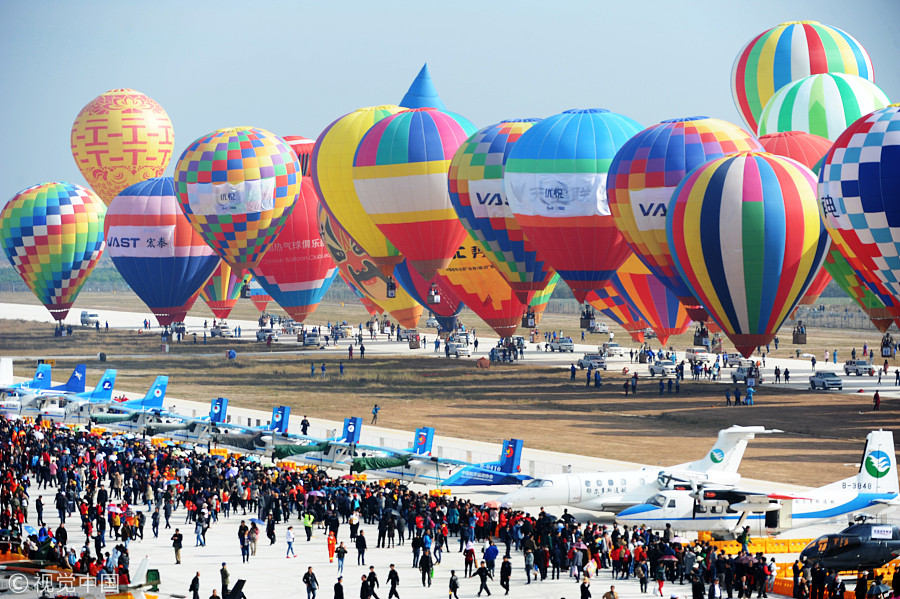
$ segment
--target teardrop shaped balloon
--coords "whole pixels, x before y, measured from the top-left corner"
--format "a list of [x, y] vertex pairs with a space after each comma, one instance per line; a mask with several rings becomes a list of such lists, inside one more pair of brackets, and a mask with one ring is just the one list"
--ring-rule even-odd
[[879, 331], [886, 332], [893, 322], [894, 316], [883, 301], [869, 289], [867, 284], [863, 279], [853, 268], [842, 254], [838, 245], [833, 243], [826, 257], [823, 267], [843, 291], [854, 300], [867, 315]]
[[600, 289], [589, 292], [586, 297], [586, 301], [594, 308], [624, 328], [629, 334], [633, 340], [642, 344], [644, 340], [644, 330], [650, 326], [641, 314], [621, 296], [611, 282]]
[[221, 259], [213, 273], [200, 290], [200, 295], [212, 311], [215, 316], [220, 319], [227, 319], [240, 297], [242, 286], [250, 281], [251, 273], [241, 276]]
[[674, 189], [689, 171], [712, 159], [741, 151], [762, 149], [759, 143], [750, 133], [727, 121], [701, 116], [666, 120], [643, 130], [628, 140], [616, 154], [610, 166], [606, 186], [610, 210], [617, 226], [632, 249], [656, 277], [672, 290], [696, 321], [707, 321], [705, 312], [694, 297], [676, 269], [666, 235], [666, 211]]
[[447, 185], [447, 174], [451, 159], [458, 148], [476, 128], [463, 118], [433, 108], [422, 108], [403, 111], [385, 118], [374, 124], [361, 139], [354, 158], [353, 181], [362, 207], [381, 231], [425, 279], [431, 280], [438, 271], [448, 265], [466, 234], [451, 203]]
[[504, 181], [509, 206], [524, 234], [536, 248], [538, 257], [552, 267], [569, 286], [579, 302], [583, 302], [588, 292], [600, 288], [609, 280], [631, 251], [611, 215], [606, 192], [607, 173], [613, 157], [626, 141], [642, 128], [637, 122], [625, 116], [601, 109], [567, 110], [541, 121], [522, 134], [507, 157]]
[[528, 293], [542, 290], [551, 278], [552, 269], [537, 257], [536, 249], [524, 235], [508, 205], [503, 180], [505, 163], [511, 149], [524, 132], [531, 128], [537, 119], [503, 121], [477, 131], [459, 147], [450, 164], [448, 179], [450, 199], [459, 218], [468, 233], [485, 248], [488, 257], [522, 300]]
[[0, 214], [0, 236], [6, 256], [26, 284], [56, 320], [63, 320], [104, 250], [103, 224], [106, 208], [101, 199], [92, 191], [77, 185], [63, 182], [51, 182], [32, 186], [16, 194], [5, 206]]
[[186, 305], [210, 277], [220, 260], [189, 223], [181, 210], [175, 191], [174, 180], [170, 177], [159, 177], [131, 185], [123, 190], [109, 205], [104, 222], [107, 251], [116, 268], [134, 292], [153, 312], [161, 326], [183, 321], [190, 306]]
[[[395, 267], [394, 278], [417, 302], [439, 319], [446, 319], [446, 323], [457, 316], [463, 307], [463, 303], [457, 298], [453, 292], [443, 281], [436, 277], [431, 281], [426, 281], [416, 270], [411, 268], [405, 260]], [[440, 302], [432, 303], [428, 297], [434, 293]], [[446, 329], [451, 330], [456, 327]]]
[[384, 310], [363, 293], [351, 282], [346, 278], [339, 268], [338, 271], [339, 275], [344, 282], [359, 300], [370, 316], [383, 313]]
[[255, 277], [252, 277], [248, 285], [250, 299], [259, 312], [264, 313], [269, 304], [273, 298], [264, 290]]
[[344, 278], [349, 281], [360, 291], [381, 308], [390, 313], [404, 328], [415, 328], [423, 312], [423, 307], [400, 286], [395, 284], [395, 297], [388, 297], [388, 289], [390, 280], [366, 253], [321, 205], [318, 215], [320, 237]]
[[132, 89], [112, 89], [95, 98], [80, 111], [72, 126], [70, 140], [72, 155], [81, 173], [103, 201], [108, 204], [125, 188], [138, 182], [163, 175], [174, 153], [174, 136], [172, 124], [165, 110], [149, 96]]
[[691, 171], [675, 190], [667, 212], [667, 232], [679, 272], [709, 313], [744, 356], [749, 356], [756, 347], [770, 342], [811, 283], [824, 260], [830, 241], [818, 213], [814, 175], [804, 166], [793, 160], [766, 153], [744, 152], [711, 161]]
[[553, 272], [549, 282], [544, 289], [534, 292], [531, 300], [529, 303], [529, 307], [534, 315], [536, 325], [540, 324], [542, 316], [548, 305], [557, 284], [560, 280], [559, 274]]
[[317, 308], [337, 273], [337, 268], [319, 234], [318, 218], [319, 202], [310, 178], [304, 178], [301, 187], [301, 193], [284, 227], [258, 264], [252, 271], [260, 284], [285, 311], [297, 322], [304, 322]]
[[238, 271], [255, 267], [284, 225], [300, 192], [301, 174], [298, 159], [287, 143], [269, 131], [251, 127], [238, 127], [218, 130], [196, 140], [182, 153], [175, 170], [176, 189], [182, 209], [189, 222], [220, 257]]
[[404, 109], [394, 105], [382, 105], [362, 108], [342, 116], [330, 124], [317, 138], [311, 159], [311, 173], [318, 195], [328, 211], [342, 227], [382, 270], [389, 276], [396, 265], [404, 259], [399, 252], [378, 228], [361, 204], [353, 182], [353, 160], [360, 140], [375, 123]]
[[672, 290], [667, 287], [656, 277], [636, 255], [632, 254], [619, 269], [611, 282], [623, 298], [632, 305], [636, 312], [642, 314], [657, 336], [661, 344], [665, 345], [670, 336], [683, 334], [689, 327], [691, 320], [684, 306], [680, 303]]

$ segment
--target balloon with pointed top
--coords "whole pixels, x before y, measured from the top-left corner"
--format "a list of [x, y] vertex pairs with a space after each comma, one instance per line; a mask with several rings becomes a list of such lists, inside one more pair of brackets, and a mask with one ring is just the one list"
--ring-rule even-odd
[[29, 288], [57, 321], [63, 320], [104, 250], [103, 222], [107, 207], [94, 192], [78, 185], [62, 182], [51, 182], [32, 186], [16, 194], [0, 212], [0, 242], [9, 261]]
[[431, 77], [430, 71], [426, 62], [419, 72], [406, 93], [399, 103], [402, 108], [435, 108], [441, 110], [446, 110], [446, 107], [438, 94], [435, 86]]
[[95, 98], [80, 111], [73, 124], [70, 136], [71, 151], [77, 166], [92, 188], [105, 203], [109, 204], [125, 187], [150, 178], [163, 176], [174, 152], [174, 136], [172, 123], [164, 109], [151, 97], [132, 89], [112, 89]]

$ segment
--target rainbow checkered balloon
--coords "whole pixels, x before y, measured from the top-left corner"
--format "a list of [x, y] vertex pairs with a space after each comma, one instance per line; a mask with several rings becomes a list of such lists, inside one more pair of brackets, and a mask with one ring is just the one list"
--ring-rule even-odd
[[295, 154], [286, 142], [269, 131], [251, 127], [238, 127], [219, 130], [196, 140], [181, 155], [175, 171], [176, 191], [183, 211], [189, 222], [221, 258], [238, 271], [255, 267], [284, 225], [300, 192], [301, 170]]
[[0, 239], [7, 257], [29, 288], [47, 308], [56, 320], [63, 320], [104, 249], [103, 225], [106, 206], [94, 192], [78, 185], [61, 182], [51, 182], [33, 186], [18, 193], [7, 203], [0, 215]]

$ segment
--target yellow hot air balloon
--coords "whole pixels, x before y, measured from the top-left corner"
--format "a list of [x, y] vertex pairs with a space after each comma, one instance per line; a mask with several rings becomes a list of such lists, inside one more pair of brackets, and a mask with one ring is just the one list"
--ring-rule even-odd
[[364, 209], [356, 193], [353, 178], [353, 160], [360, 141], [373, 124], [404, 109], [394, 105], [382, 105], [362, 108], [338, 118], [321, 133], [316, 141], [311, 159], [310, 172], [318, 194], [326, 206], [328, 211], [363, 249], [383, 272], [389, 274], [404, 258], [379, 229]]
[[126, 187], [151, 178], [163, 176], [174, 151], [174, 136], [172, 124], [165, 110], [149, 96], [132, 89], [113, 89], [95, 98], [82, 109], [72, 126], [70, 139], [72, 155], [82, 174], [97, 194], [107, 205]]

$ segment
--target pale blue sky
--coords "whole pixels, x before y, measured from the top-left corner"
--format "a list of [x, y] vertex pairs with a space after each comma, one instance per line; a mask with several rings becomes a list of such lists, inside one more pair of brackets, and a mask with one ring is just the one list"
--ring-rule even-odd
[[729, 77], [733, 59], [745, 42], [767, 28], [786, 20], [813, 19], [845, 29], [867, 48], [875, 66], [875, 81], [893, 101], [900, 101], [899, 37], [900, 0], [849, 1], [843, 0], [740, 2], [729, 1], [478, 1], [414, 2], [193, 1], [89, 1], [1, 0], [0, 5], [0, 76], [4, 117], [0, 123], [0, 205], [25, 186], [57, 179], [85, 184], [69, 153], [70, 125], [84, 104], [109, 88], [132, 87], [150, 95], [166, 108], [175, 126], [176, 158], [193, 139], [217, 128], [236, 125], [258, 125], [282, 135], [316, 136], [335, 117], [364, 105], [398, 102], [424, 61], [429, 63], [438, 90], [449, 109], [463, 114], [480, 127], [505, 118], [544, 117], [572, 107], [606, 107], [649, 125], [665, 118], [703, 114], [742, 123], [731, 100]]

